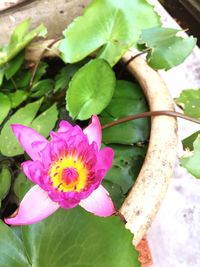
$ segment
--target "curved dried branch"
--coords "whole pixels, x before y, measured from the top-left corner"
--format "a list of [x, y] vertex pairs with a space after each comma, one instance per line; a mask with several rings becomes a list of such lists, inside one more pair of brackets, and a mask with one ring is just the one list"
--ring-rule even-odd
[[[126, 226], [134, 235], [133, 241], [136, 246], [146, 233], [156, 215], [158, 210], [167, 190], [175, 163], [177, 151], [177, 122], [175, 118], [164, 116], [158, 116], [152, 118], [150, 141], [145, 161], [135, 184], [122, 206], [121, 211], [127, 222]], [[151, 111], [162, 110], [174, 110], [174, 104], [169, 92], [165, 84], [157, 72], [150, 68], [146, 62], [140, 57], [138, 57], [129, 63], [128, 69], [138, 81], [144, 92], [149, 103], [150, 109]], [[134, 55], [134, 52], [128, 51], [123, 57], [123, 61], [126, 62]]]

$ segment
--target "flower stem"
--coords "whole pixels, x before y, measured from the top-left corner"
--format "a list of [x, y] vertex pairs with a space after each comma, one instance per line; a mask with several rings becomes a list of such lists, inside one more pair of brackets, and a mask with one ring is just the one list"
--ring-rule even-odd
[[142, 118], [156, 116], [161, 116], [166, 115], [164, 116], [178, 117], [192, 122], [200, 124], [200, 120], [191, 117], [178, 112], [167, 110], [162, 110], [158, 111], [151, 111], [138, 114], [125, 117], [119, 119], [115, 121], [114, 121], [102, 126], [102, 129], [110, 128], [111, 127], [125, 122]]

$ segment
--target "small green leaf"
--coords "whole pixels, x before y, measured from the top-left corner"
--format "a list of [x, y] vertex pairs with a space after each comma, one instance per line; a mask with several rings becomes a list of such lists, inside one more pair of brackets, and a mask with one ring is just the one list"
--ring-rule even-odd
[[11, 78], [19, 69], [23, 63], [24, 61], [24, 52], [22, 52], [19, 54], [10, 61], [7, 64], [6, 62], [5, 69], [5, 76], [7, 80]]
[[54, 86], [54, 81], [51, 79], [47, 79], [39, 81], [32, 86], [31, 91], [31, 97], [37, 97], [37, 98], [47, 95], [53, 90]]
[[31, 78], [32, 75], [30, 70], [25, 70], [21, 68], [12, 78], [13, 79], [8, 80], [4, 80], [3, 85], [2, 87], [7, 89], [10, 90], [22, 89], [25, 90], [29, 88], [29, 85]]
[[11, 108], [11, 103], [7, 95], [4, 94], [0, 92], [0, 124], [2, 123], [5, 118], [8, 114]]
[[37, 101], [29, 104], [15, 112], [11, 117], [5, 124], [1, 132], [0, 137], [0, 150], [3, 155], [11, 157], [14, 156], [18, 155], [23, 154], [23, 150], [19, 144], [13, 133], [11, 128], [11, 124], [17, 124], [17, 123], [29, 126], [33, 120], [36, 114], [39, 109], [42, 102], [42, 99], [41, 99]]
[[4, 48], [2, 53], [0, 53], [0, 66], [4, 65], [6, 63], [12, 59], [21, 51], [27, 46], [27, 44], [31, 42], [34, 38], [38, 36], [45, 37], [47, 32], [46, 28], [42, 25], [42, 24], [30, 32], [28, 34], [29, 25], [30, 27], [30, 20], [26, 20], [24, 21], [18, 25], [12, 34], [10, 39], [10, 43], [6, 46]]
[[55, 104], [34, 119], [34, 118], [37, 113], [39, 109], [43, 99], [38, 100], [38, 101], [31, 103], [20, 109], [15, 113], [14, 113], [4, 126], [1, 132], [0, 139], [0, 149], [2, 154], [6, 156], [14, 156], [19, 155], [24, 153], [23, 149], [22, 149], [13, 133], [12, 134], [11, 124], [15, 124], [18, 123], [27, 126], [31, 127], [36, 130], [42, 135], [46, 137], [50, 134], [49, 133], [55, 125], [56, 122], [58, 117], [58, 112]]
[[168, 28], [154, 27], [155, 28], [147, 29], [143, 30], [141, 37], [141, 39], [138, 43], [140, 47], [140, 45], [148, 47], [151, 49], [147, 57], [149, 65], [156, 69], [165, 69], [167, 70], [182, 63], [191, 53], [196, 43], [196, 38], [192, 37], [184, 38], [177, 36], [177, 34], [180, 30]]
[[28, 19], [23, 21], [19, 24], [18, 24], [11, 35], [10, 40], [10, 45], [14, 46], [16, 45], [23, 40], [23, 39], [28, 32], [30, 25], [30, 19]]
[[159, 17], [155, 12], [152, 6], [144, 0], [136, 0], [132, 1], [128, 0], [96, 0], [91, 3], [85, 10], [83, 15], [75, 19], [64, 32], [65, 37], [61, 42], [59, 48], [63, 60], [67, 63], [73, 63], [79, 61], [98, 49], [98, 56], [106, 60], [113, 66], [118, 61], [128, 48], [136, 44], [142, 29], [160, 25]]
[[195, 141], [193, 145], [194, 149], [194, 151], [192, 152], [188, 152], [188, 155], [181, 158], [180, 160], [181, 166], [182, 166], [187, 169], [189, 173], [190, 173], [195, 177], [199, 179], [200, 179], [200, 163], [199, 165], [200, 159], [200, 136], [199, 134]]
[[186, 90], [183, 90], [181, 94], [177, 100], [176, 98], [176, 103], [182, 107], [184, 111], [184, 113], [192, 117], [196, 118], [200, 118], [200, 89], [196, 90], [190, 89]]
[[27, 99], [28, 95], [28, 92], [21, 90], [17, 90], [17, 91], [13, 93], [9, 93], [8, 96], [10, 99], [11, 104], [12, 108], [16, 108], [18, 106]]
[[115, 79], [115, 75], [113, 71], [107, 62], [102, 59], [95, 59], [97, 60], [92, 60], [79, 70], [73, 77], [69, 85], [66, 98], [67, 104], [67, 109], [70, 113], [70, 117], [81, 120], [85, 120], [89, 118], [94, 114], [99, 114], [109, 103], [113, 95], [116, 80]]
[[53, 129], [58, 118], [58, 113], [57, 109], [56, 104], [55, 104], [50, 107], [50, 108], [46, 110], [35, 119], [33, 121], [31, 124], [32, 129], [33, 128], [37, 131], [42, 135], [45, 137], [48, 137], [51, 130]]
[[7, 194], [9, 191], [11, 184], [11, 175], [10, 171], [8, 167], [3, 165], [3, 166], [0, 172], [0, 203], [7, 195]]
[[188, 137], [183, 140], [182, 139], [183, 148], [185, 149], [194, 150], [193, 144], [195, 140], [200, 133], [200, 131], [198, 131], [194, 133]]
[[42, 77], [46, 72], [48, 67], [48, 64], [45, 62], [43, 62], [41, 61], [38, 66], [37, 68], [33, 82], [33, 84], [37, 83]]
[[77, 65], [73, 64], [74, 65], [68, 64], [67, 66], [63, 67], [57, 75], [56, 74], [55, 81], [55, 87], [54, 92], [56, 92], [60, 90], [65, 89], [67, 88], [69, 83], [71, 79], [77, 71], [80, 68]]
[[14, 185], [14, 192], [20, 201], [21, 200], [22, 200], [25, 195], [28, 191], [34, 184], [28, 179], [26, 177], [21, 171], [15, 180]]
[[[117, 81], [116, 88], [112, 99], [110, 103], [107, 107], [101, 114], [100, 119], [101, 117], [101, 124], [104, 125], [115, 120], [123, 117], [141, 113], [147, 111], [148, 107], [141, 89], [138, 85], [130, 82], [121, 80], [122, 81]], [[138, 142], [147, 140], [149, 133], [149, 120], [146, 118], [140, 119], [120, 124], [103, 130], [103, 142], [107, 144], [109, 143], [130, 144], [136, 143]]]
[[4, 69], [2, 68], [0, 68], [0, 87], [2, 85], [4, 76]]

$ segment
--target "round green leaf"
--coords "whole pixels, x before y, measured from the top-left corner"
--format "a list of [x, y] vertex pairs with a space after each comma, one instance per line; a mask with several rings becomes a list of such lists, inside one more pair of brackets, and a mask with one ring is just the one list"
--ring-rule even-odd
[[[123, 117], [141, 113], [147, 111], [148, 107], [141, 89], [138, 85], [130, 82], [120, 80], [122, 81], [117, 81], [116, 88], [112, 99], [110, 103], [106, 109], [101, 113], [101, 124], [104, 125], [115, 120]], [[109, 143], [130, 144], [139, 142], [147, 140], [149, 133], [149, 120], [146, 118], [140, 119], [131, 121], [114, 126], [103, 130], [103, 142], [107, 144]]]
[[9, 112], [9, 111], [11, 108], [11, 104], [9, 99], [8, 96], [4, 95], [6, 94], [0, 93], [0, 124], [1, 124]]
[[66, 98], [67, 104], [67, 109], [70, 113], [71, 117], [76, 119], [83, 120], [90, 118], [94, 114], [99, 114], [109, 103], [113, 95], [115, 86], [115, 75], [113, 71], [107, 62], [102, 59], [97, 59], [89, 62], [76, 73], [70, 83]]
[[147, 1], [143, 0], [94, 0], [85, 10], [84, 15], [75, 19], [64, 32], [65, 39], [62, 40], [59, 48], [62, 57], [65, 62], [72, 63], [79, 61], [91, 53], [99, 48], [99, 52], [98, 56], [107, 60], [110, 64], [112, 66], [118, 61], [128, 48], [136, 44], [142, 29], [152, 27], [159, 25], [159, 17], [155, 12], [153, 7]]
[[[35, 267], [41, 267], [45, 266], [52, 267], [101, 267], [139, 267], [138, 254], [134, 249], [132, 245], [132, 234], [126, 229], [118, 217], [100, 218], [88, 213], [79, 207], [76, 208], [71, 210], [60, 210], [47, 219], [39, 223], [33, 225], [22, 227], [22, 239], [30, 261]], [[12, 267], [7, 265], [5, 266]]]

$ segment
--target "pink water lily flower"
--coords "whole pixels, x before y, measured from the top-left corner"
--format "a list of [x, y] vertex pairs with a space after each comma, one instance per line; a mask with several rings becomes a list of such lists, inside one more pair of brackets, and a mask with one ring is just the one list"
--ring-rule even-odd
[[50, 137], [50, 142], [34, 130], [28, 127], [18, 124], [12, 125], [13, 131], [21, 145], [32, 160], [26, 161], [22, 164], [23, 171], [28, 178], [36, 184], [27, 193], [20, 204], [16, 217], [5, 218], [5, 223], [13, 225], [23, 225], [35, 223], [47, 217], [53, 213], [59, 208], [69, 209], [79, 205], [88, 211], [94, 213], [95, 215], [104, 217], [112, 215], [115, 211], [112, 201], [108, 193], [101, 184], [103, 178], [112, 164], [114, 154], [112, 149], [107, 147], [100, 151], [101, 141], [101, 126], [97, 116], [93, 116], [91, 124], [83, 131], [79, 126], [73, 126], [66, 121], [61, 121], [57, 132], [51, 132]]

